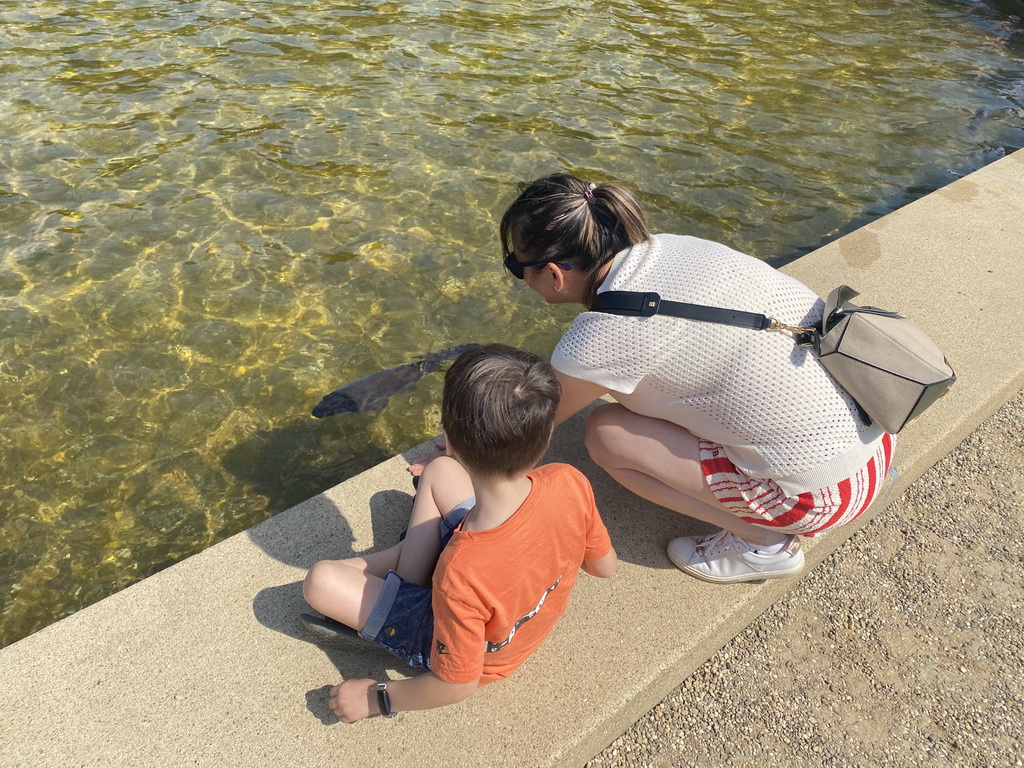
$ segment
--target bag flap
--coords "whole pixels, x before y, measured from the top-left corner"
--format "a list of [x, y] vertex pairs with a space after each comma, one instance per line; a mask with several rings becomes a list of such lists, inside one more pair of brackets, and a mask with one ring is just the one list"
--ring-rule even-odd
[[842, 313], [847, 307], [848, 302], [860, 294], [847, 285], [840, 285], [831, 292], [825, 302], [824, 310], [822, 318], [822, 333], [828, 333], [842, 318]]

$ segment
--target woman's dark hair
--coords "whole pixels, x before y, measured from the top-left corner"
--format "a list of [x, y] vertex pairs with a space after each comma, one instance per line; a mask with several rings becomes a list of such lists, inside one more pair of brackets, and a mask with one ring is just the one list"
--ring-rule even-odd
[[513, 252], [513, 237], [519, 242], [524, 252], [516, 254], [519, 261], [546, 261], [568, 263], [588, 277], [590, 282], [588, 306], [597, 290], [596, 275], [617, 253], [631, 246], [647, 241], [650, 237], [643, 205], [631, 191], [621, 185], [610, 183], [593, 185], [569, 174], [555, 174], [520, 186], [520, 194], [504, 213], [500, 223], [500, 238], [504, 257]]
[[443, 396], [441, 421], [450, 445], [466, 468], [483, 477], [509, 479], [535, 466], [545, 453], [549, 442], [561, 393], [560, 387], [551, 364], [537, 355], [501, 344], [490, 344], [460, 355], [446, 372]]

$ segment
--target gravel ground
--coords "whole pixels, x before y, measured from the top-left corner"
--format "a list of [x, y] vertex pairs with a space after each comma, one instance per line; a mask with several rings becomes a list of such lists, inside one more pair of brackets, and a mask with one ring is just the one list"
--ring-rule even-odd
[[589, 764], [587, 768], [618, 766], [867, 766], [1023, 766], [1024, 757], [1024, 396], [1022, 392], [817, 568], [805, 576], [785, 600], [772, 607]]

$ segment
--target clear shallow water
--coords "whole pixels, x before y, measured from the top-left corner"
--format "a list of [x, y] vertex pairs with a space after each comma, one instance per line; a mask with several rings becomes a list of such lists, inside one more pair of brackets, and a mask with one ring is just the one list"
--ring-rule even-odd
[[14, 640], [291, 505], [437, 432], [440, 376], [430, 376], [381, 412], [312, 420], [308, 409], [335, 386], [456, 343], [500, 340], [548, 353], [572, 312], [546, 307], [499, 272], [495, 227], [516, 182], [566, 168], [593, 180], [622, 180], [642, 192], [658, 230], [698, 234], [780, 262], [1024, 144], [1024, 43], [1014, 22], [981, 6], [922, 0], [768, 4], [743, 0], [688, 3], [212, 2], [0, 0], [0, 586], [0, 645]]

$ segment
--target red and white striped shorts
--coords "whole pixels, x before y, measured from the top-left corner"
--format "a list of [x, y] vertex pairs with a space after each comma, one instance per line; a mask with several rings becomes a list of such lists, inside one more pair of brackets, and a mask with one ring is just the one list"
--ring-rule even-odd
[[891, 462], [895, 439], [886, 432], [869, 461], [851, 477], [833, 486], [789, 497], [773, 480], [750, 477], [739, 470], [728, 458], [720, 445], [700, 440], [700, 460], [707, 483], [718, 501], [729, 510], [748, 522], [772, 527], [783, 533], [811, 536], [850, 522], [868, 508], [878, 495]]

